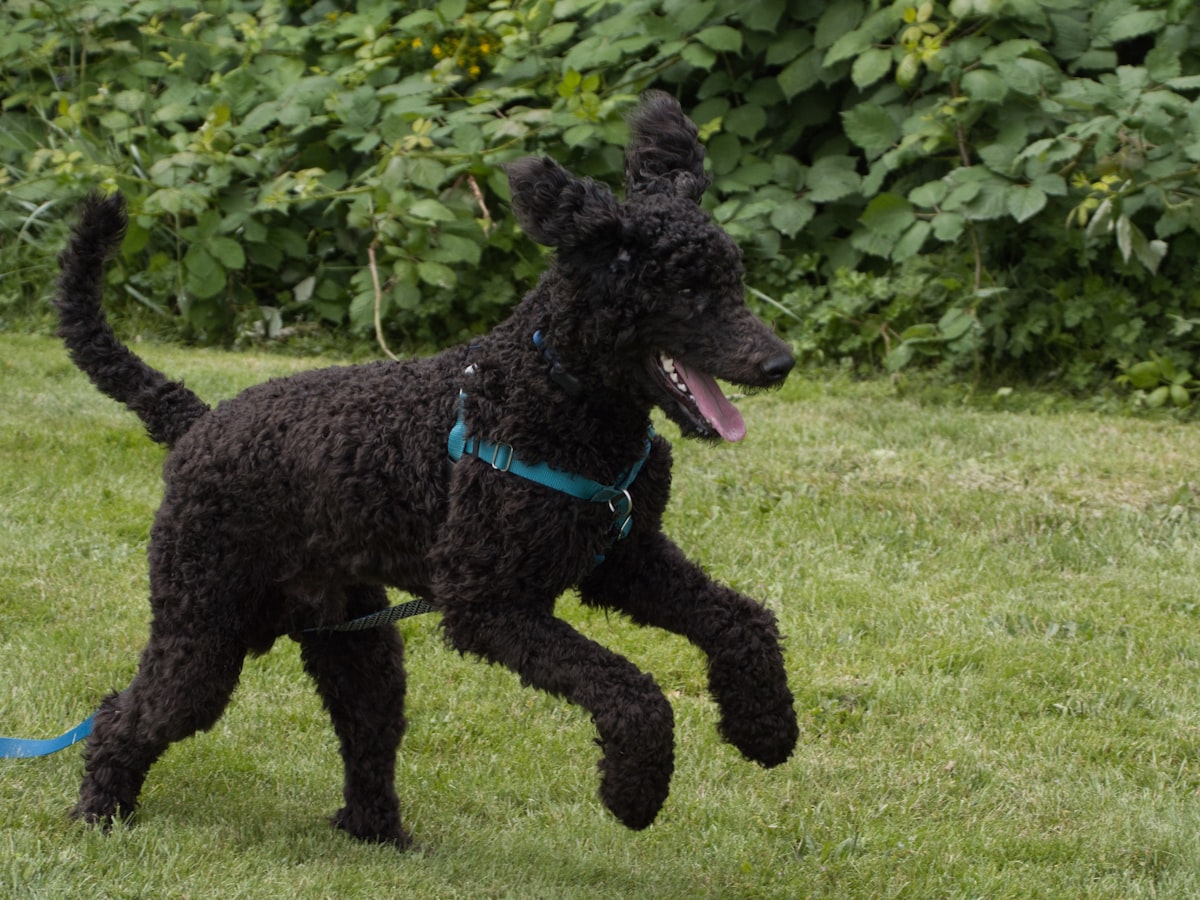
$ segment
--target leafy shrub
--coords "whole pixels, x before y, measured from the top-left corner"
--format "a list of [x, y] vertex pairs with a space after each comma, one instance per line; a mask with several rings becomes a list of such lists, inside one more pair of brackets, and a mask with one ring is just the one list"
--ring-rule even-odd
[[[376, 321], [411, 342], [440, 343], [488, 326], [503, 314], [540, 266], [541, 254], [503, 214], [503, 162], [529, 152], [550, 152], [582, 171], [605, 178], [621, 171], [622, 115], [648, 85], [676, 92], [701, 127], [715, 179], [712, 213], [747, 249], [751, 294], [814, 357], [898, 368], [927, 359], [962, 369], [1016, 369], [1082, 384], [1160, 358], [1179, 371], [1196, 371], [1200, 223], [1195, 186], [1200, 163], [1200, 12], [1190, 0], [896, 0], [628, 0], [449, 0], [412, 4], [209, 0], [175, 8], [156, 0], [76, 4], [11, 0], [0, 11], [4, 125], [0, 153], [11, 188], [0, 213], [10, 231], [38, 241], [54, 207], [97, 182], [121, 186], [137, 211], [126, 269], [114, 275], [132, 297], [183, 315], [197, 334], [218, 338], [320, 320], [368, 332]], [[1176, 400], [1193, 382], [1165, 377]]]
[[313, 320], [368, 330], [379, 316], [413, 341], [439, 343], [485, 327], [504, 314], [538, 266], [540, 253], [493, 211], [506, 190], [498, 164], [588, 120], [599, 122], [619, 100], [598, 101], [584, 113], [570, 103], [579, 92], [566, 90], [558, 114], [521, 102], [538, 97], [518, 70], [539, 71], [538, 58], [565, 33], [544, 27], [547, 11], [535, 6], [521, 10], [448, 0], [397, 17], [392, 2], [321, 3], [299, 10], [274, 1], [213, 0], [182, 9], [153, 1], [100, 0], [86, 5], [13, 1], [0, 16], [0, 56], [17, 62], [6, 70], [5, 128], [0, 147], [12, 185], [3, 214], [12, 230], [33, 236], [50, 209], [96, 185], [124, 190], [135, 213], [125, 254], [131, 265], [114, 276], [133, 298], [169, 316], [177, 311], [199, 337], [222, 338], [249, 325], [273, 334], [287, 322]]

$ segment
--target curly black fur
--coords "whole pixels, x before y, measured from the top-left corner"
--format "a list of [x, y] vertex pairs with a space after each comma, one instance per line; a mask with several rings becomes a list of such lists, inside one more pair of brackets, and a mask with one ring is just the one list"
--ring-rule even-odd
[[[740, 417], [707, 386], [713, 375], [751, 388], [779, 384], [793, 365], [787, 349], [744, 306], [739, 250], [696, 204], [707, 182], [695, 128], [670, 96], [651, 93], [631, 121], [626, 200], [546, 159], [524, 160], [509, 168], [514, 212], [531, 236], [559, 249], [554, 263], [507, 321], [476, 342], [422, 360], [327, 369], [266, 382], [210, 409], [189, 390], [148, 367], [115, 338], [99, 306], [104, 261], [120, 243], [126, 218], [121, 198], [88, 199], [63, 258], [58, 300], [62, 334], [78, 366], [105, 392], [137, 412], [154, 438], [172, 447], [164, 468], [165, 492], [149, 542], [152, 630], [132, 684], [103, 702], [87, 745], [77, 817], [101, 824], [132, 813], [148, 769], [170, 744], [215, 724], [236, 686], [245, 654], [265, 652], [280, 635], [294, 635], [335, 727], [345, 767], [344, 804], [333, 823], [361, 839], [408, 845], [393, 784], [396, 752], [405, 728], [403, 647], [392, 627], [354, 633], [304, 632], [384, 608], [386, 584], [430, 600], [441, 610], [444, 635], [453, 647], [515, 670], [525, 682], [586, 708], [599, 733], [602, 800], [620, 821], [639, 830], [651, 824], [667, 795], [673, 767], [673, 711], [651, 677], [553, 616], [557, 596], [576, 586], [585, 602], [685, 636], [705, 651], [722, 736], [750, 759], [774, 767], [790, 755], [798, 733], [774, 616], [760, 604], [708, 578], [659, 530], [670, 487], [671, 447], [659, 436], [631, 491], [635, 518], [631, 536], [609, 548], [609, 511], [500, 471], [478, 459], [449, 462], [445, 443], [465, 389], [465, 415], [475, 436], [513, 445], [521, 457], [609, 483], [643, 454], [651, 407], [659, 406], [690, 436], [740, 438]], [[554, 373], [570, 373], [570, 391]]]

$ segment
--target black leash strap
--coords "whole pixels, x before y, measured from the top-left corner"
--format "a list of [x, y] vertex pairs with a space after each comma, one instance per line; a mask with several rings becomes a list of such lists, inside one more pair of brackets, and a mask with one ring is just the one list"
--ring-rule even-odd
[[366, 630], [398, 621], [402, 619], [426, 613], [436, 611], [437, 607], [425, 600], [419, 599], [397, 605], [338, 625], [308, 628], [303, 633], [329, 632], [354, 632]]

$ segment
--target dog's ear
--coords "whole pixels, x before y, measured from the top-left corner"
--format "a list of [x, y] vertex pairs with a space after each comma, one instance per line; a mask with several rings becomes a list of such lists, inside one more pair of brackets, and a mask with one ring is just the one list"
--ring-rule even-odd
[[698, 128], [684, 113], [679, 103], [670, 95], [660, 91], [648, 91], [630, 118], [630, 140], [626, 154], [626, 184], [630, 193], [668, 193], [698, 202], [711, 182], [703, 167], [704, 150], [698, 139]]
[[564, 249], [589, 246], [598, 251], [620, 239], [621, 225], [618, 201], [607, 187], [588, 178], [578, 178], [549, 157], [523, 159], [509, 165], [507, 170], [512, 196], [512, 209], [523, 230], [538, 243]]

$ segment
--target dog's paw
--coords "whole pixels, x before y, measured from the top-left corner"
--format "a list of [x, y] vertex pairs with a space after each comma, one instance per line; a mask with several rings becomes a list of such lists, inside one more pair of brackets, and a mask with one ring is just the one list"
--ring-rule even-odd
[[601, 780], [599, 791], [600, 799], [613, 815], [627, 827], [633, 830], [641, 830], [652, 824], [668, 795], [673, 769], [673, 737], [670, 731], [657, 735], [646, 734], [631, 741], [599, 740], [604, 753], [598, 764]]
[[629, 766], [615, 765], [607, 754], [600, 762], [601, 780], [599, 794], [601, 801], [620, 822], [632, 830], [643, 830], [652, 824], [665, 801], [669, 791], [671, 768], [652, 770], [635, 765]]
[[601, 777], [599, 797], [612, 814], [628, 828], [639, 831], [652, 824], [667, 797], [674, 765], [674, 727], [673, 712], [669, 703], [653, 684], [649, 682], [649, 688], [636, 698], [608, 709], [595, 718], [602, 755], [597, 766]]
[[331, 818], [330, 824], [357, 839], [370, 843], [382, 843], [391, 844], [400, 850], [405, 850], [413, 846], [413, 839], [401, 826], [398, 819], [388, 815], [382, 818], [366, 815], [361, 811], [344, 807]]
[[116, 823], [130, 823], [133, 818], [134, 810], [122, 808], [115, 801], [99, 801], [93, 800], [86, 802], [82, 800], [70, 810], [71, 818], [106, 834], [110, 832]]
[[794, 709], [790, 703], [753, 717], [744, 713], [735, 715], [723, 714], [719, 724], [719, 731], [723, 739], [738, 749], [744, 757], [767, 768], [778, 766], [787, 760], [793, 752], [799, 736], [799, 730]]

